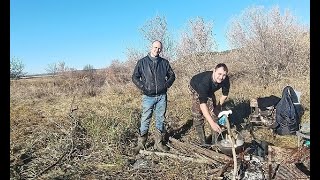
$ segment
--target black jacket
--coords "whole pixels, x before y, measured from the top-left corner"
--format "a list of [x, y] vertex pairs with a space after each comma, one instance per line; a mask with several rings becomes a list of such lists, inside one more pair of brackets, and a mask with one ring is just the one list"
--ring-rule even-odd
[[281, 99], [276, 106], [276, 121], [272, 128], [274, 128], [276, 133], [282, 135], [295, 134], [298, 129], [299, 131], [299, 126], [301, 118], [304, 112], [303, 108], [299, 102], [298, 103], [298, 98], [294, 90], [291, 86], [286, 86], [283, 90]]
[[147, 56], [143, 57], [145, 58], [140, 59], [137, 63], [132, 76], [132, 80], [133, 82], [145, 95], [152, 96], [158, 95], [166, 93], [168, 88], [172, 85], [175, 80], [175, 74], [172, 69], [169, 63], [169, 61], [163, 58], [159, 57], [158, 56], [156, 60], [152, 60]]

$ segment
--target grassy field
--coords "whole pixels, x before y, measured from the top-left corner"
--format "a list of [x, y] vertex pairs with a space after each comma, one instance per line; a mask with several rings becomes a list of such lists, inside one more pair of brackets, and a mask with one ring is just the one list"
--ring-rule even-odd
[[[132, 82], [94, 85], [89, 86], [87, 81], [73, 79], [73, 77], [66, 78], [50, 77], [29, 79], [12, 80], [10, 86], [10, 173], [11, 179], [25, 179], [37, 177], [41, 179], [206, 179], [213, 174], [213, 169], [217, 168], [209, 165], [185, 162], [170, 158], [153, 156], [143, 157], [150, 163], [146, 169], [135, 169], [133, 165], [137, 159], [141, 159], [141, 155], [132, 155], [131, 150], [136, 144], [138, 135], [139, 122], [141, 110], [141, 95]], [[231, 86], [230, 95], [227, 101], [228, 106], [233, 110], [235, 118], [245, 121], [250, 111], [249, 102], [251, 98], [263, 97], [274, 95], [280, 97], [284, 87], [289, 85], [302, 93], [301, 102], [306, 111], [302, 118], [302, 122], [310, 122], [310, 76], [286, 77], [267, 86], [252, 81], [248, 75], [241, 75], [243, 67], [240, 62], [227, 62], [230, 70]], [[188, 78], [180, 76], [178, 66], [173, 66], [178, 78], [168, 92], [168, 108], [166, 122], [168, 131], [179, 132], [179, 140], [189, 142], [197, 142], [197, 136], [193, 128], [190, 108], [191, 102], [191, 97], [188, 90]], [[268, 141], [276, 146], [285, 147], [297, 147], [297, 136], [274, 136], [267, 130], [258, 128], [255, 132], [257, 138]], [[150, 127], [151, 138], [154, 130], [154, 120]], [[206, 134], [210, 133], [208, 124], [206, 124]], [[152, 137], [147, 144], [152, 144]]]

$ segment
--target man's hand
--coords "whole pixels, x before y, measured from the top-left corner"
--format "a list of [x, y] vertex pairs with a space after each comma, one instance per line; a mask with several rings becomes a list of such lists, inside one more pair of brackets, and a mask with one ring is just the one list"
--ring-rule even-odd
[[219, 125], [215, 122], [211, 123], [210, 124], [211, 128], [215, 131], [219, 133], [221, 133], [221, 129]]

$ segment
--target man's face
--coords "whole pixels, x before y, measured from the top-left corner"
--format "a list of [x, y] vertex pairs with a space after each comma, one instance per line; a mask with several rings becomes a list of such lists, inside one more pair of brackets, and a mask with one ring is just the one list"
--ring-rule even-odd
[[220, 83], [226, 78], [227, 72], [222, 68], [224, 67], [219, 67], [221, 68], [216, 69], [213, 75], [213, 78], [215, 82]]
[[162, 49], [161, 43], [157, 41], [155, 41], [152, 45], [150, 54], [151, 54], [152, 57], [155, 57], [159, 55]]

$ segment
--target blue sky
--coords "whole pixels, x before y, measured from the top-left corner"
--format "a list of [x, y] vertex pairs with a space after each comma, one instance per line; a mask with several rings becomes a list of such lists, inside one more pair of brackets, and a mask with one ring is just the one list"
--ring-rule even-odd
[[49, 64], [65, 61], [66, 66], [82, 70], [85, 65], [89, 64], [96, 68], [104, 68], [110, 65], [111, 61], [117, 59], [121, 61], [125, 61], [127, 48], [142, 49], [141, 44], [145, 43], [144, 39], [139, 29], [149, 20], [152, 19], [157, 15], [163, 16], [167, 19], [169, 33], [177, 37], [180, 31], [185, 28], [188, 20], [198, 17], [202, 17], [207, 22], [213, 22], [213, 31], [214, 37], [218, 45], [218, 50], [221, 51], [229, 49], [225, 35], [228, 21], [234, 16], [238, 15], [247, 8], [254, 5], [261, 5], [268, 9], [276, 5], [280, 7], [281, 11], [288, 9], [297, 17], [300, 22], [305, 24], [310, 25], [310, 0], [231, 0], [227, 1], [219, 0], [169, 0], [155, 1], [137, 0], [28, 0], [10, 0], [10, 58], [19, 58], [25, 66], [25, 71], [29, 74], [45, 73]]

